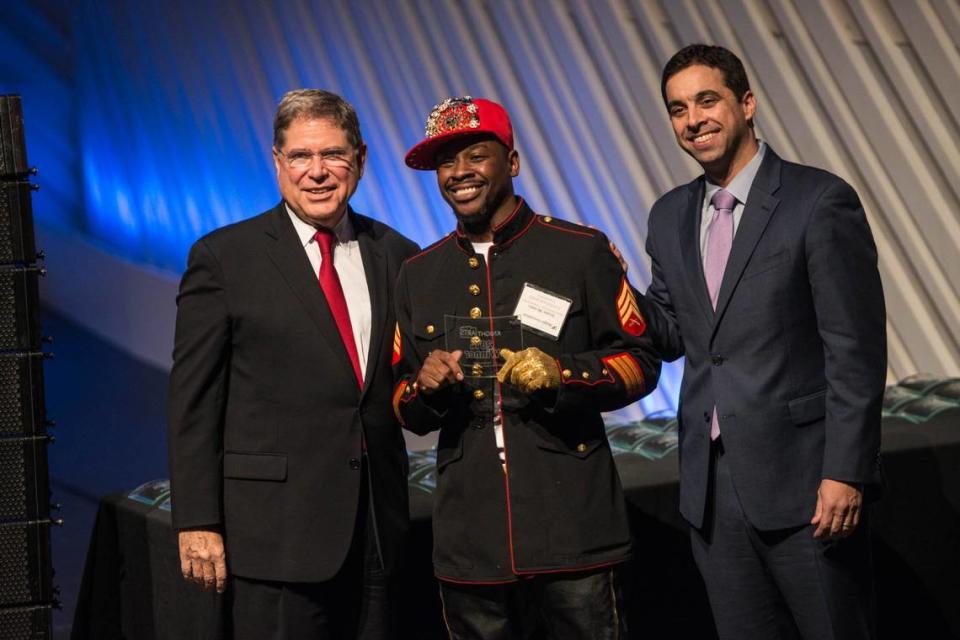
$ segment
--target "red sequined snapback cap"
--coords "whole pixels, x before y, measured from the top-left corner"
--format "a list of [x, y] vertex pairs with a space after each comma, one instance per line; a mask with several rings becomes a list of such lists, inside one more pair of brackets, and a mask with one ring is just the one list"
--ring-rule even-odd
[[505, 109], [498, 103], [484, 99], [464, 96], [455, 98], [448, 98], [433, 108], [426, 121], [425, 138], [408, 151], [405, 157], [405, 163], [412, 168], [422, 170], [436, 170], [435, 156], [440, 147], [449, 141], [466, 135], [491, 134], [511, 150], [514, 148], [512, 124]]

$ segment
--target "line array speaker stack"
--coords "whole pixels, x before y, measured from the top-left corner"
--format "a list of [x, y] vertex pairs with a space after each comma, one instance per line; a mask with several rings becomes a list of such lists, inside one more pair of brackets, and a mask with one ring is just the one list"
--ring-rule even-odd
[[53, 355], [44, 351], [39, 319], [38, 280], [46, 271], [37, 264], [44, 258], [35, 248], [32, 208], [32, 193], [37, 187], [29, 181], [35, 171], [27, 166], [21, 102], [19, 95], [0, 95], [0, 640], [38, 640], [52, 637], [52, 608], [60, 606], [53, 585], [50, 527], [63, 521], [52, 519], [49, 484], [47, 446], [54, 440], [47, 430], [53, 423], [46, 418], [44, 398], [43, 360]]

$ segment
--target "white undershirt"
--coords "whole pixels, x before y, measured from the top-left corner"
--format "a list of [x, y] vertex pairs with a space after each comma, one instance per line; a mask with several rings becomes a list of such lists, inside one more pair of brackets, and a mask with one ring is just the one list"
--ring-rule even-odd
[[[334, 245], [334, 264], [344, 292], [358, 354], [361, 375], [365, 375], [370, 343], [372, 317], [370, 297], [359, 244], [348, 216], [344, 215], [332, 231], [338, 240]], [[314, 238], [317, 228], [304, 222], [286, 205], [287, 212], [301, 241], [319, 284], [319, 270], [322, 263], [322, 258], [319, 247]]]

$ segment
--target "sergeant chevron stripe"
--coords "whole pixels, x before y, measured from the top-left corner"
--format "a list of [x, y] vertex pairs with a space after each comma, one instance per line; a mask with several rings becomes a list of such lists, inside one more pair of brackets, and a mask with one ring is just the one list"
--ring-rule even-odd
[[398, 322], [395, 326], [395, 331], [393, 343], [393, 352], [391, 365], [396, 366], [401, 359], [402, 341]]
[[626, 332], [634, 336], [639, 336], [644, 334], [646, 326], [644, 319], [640, 311], [631, 287], [625, 276], [622, 279], [621, 289], [618, 295], [617, 302], [618, 313], [621, 325]]

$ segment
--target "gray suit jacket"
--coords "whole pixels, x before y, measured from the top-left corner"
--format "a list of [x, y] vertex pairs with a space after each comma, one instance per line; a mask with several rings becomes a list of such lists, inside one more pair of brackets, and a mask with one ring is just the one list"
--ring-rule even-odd
[[721, 285], [716, 312], [711, 308], [700, 257], [699, 233], [704, 177], [670, 191], [656, 202], [650, 214], [647, 250], [652, 260], [652, 280], [644, 304], [652, 334], [667, 361], [686, 355], [680, 398], [680, 503], [682, 515], [696, 528], [702, 524], [708, 483], [710, 415], [716, 405], [727, 461], [747, 518], [760, 529], [784, 528], [808, 523], [814, 512], [818, 484], [823, 477], [870, 485], [879, 483], [880, 412], [886, 373], [885, 313], [875, 245], [859, 199], [851, 186], [828, 172], [784, 161], [769, 148], [751, 188]]

